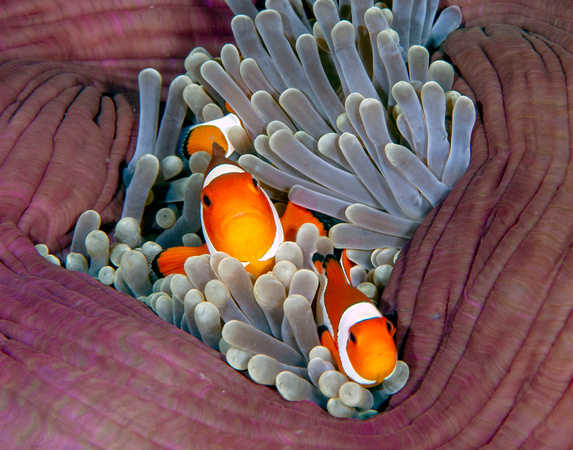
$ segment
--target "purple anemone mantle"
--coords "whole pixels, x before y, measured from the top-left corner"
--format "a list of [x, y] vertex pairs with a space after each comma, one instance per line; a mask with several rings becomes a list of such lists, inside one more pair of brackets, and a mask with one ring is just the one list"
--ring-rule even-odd
[[573, 93], [573, 4], [568, 0], [454, 1], [462, 7], [466, 28], [449, 36], [444, 49], [461, 75], [454, 88], [476, 100], [479, 115], [473, 135], [471, 167], [442, 204], [427, 217], [399, 259], [383, 298], [398, 310], [398, 343], [412, 372], [406, 388], [392, 398], [390, 411], [364, 422], [334, 419], [313, 403], [288, 403], [270, 389], [254, 384], [199, 341], [162, 321], [137, 301], [84, 276], [58, 268], [38, 255], [32, 243], [45, 242], [53, 252], [69, 244], [72, 224], [84, 209], [100, 210], [105, 222], [117, 220], [123, 193], [118, 191], [119, 167], [132, 153], [137, 125], [133, 91], [139, 69], [152, 65], [169, 80], [182, 71], [182, 58], [197, 44], [214, 51], [231, 38], [227, 27], [231, 16], [221, 1], [126, 1], [82, 2], [63, 0], [5, 1], [0, 12], [0, 416], [0, 441], [9, 446], [136, 448], [219, 445], [261, 447], [279, 446], [409, 448], [471, 448], [490, 443], [499, 448], [531, 447], [563, 448], [572, 447], [573, 388], [570, 383], [573, 375], [573, 183], [571, 165], [573, 114], [568, 97]]

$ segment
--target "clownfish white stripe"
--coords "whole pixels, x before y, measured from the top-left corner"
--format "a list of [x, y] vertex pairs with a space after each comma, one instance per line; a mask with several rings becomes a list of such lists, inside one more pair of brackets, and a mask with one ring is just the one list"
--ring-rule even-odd
[[245, 170], [244, 170], [238, 166], [231, 164], [220, 164], [212, 169], [205, 177], [203, 183], [203, 189], [207, 186], [215, 179], [222, 175], [233, 173], [245, 173]]
[[274, 239], [272, 244], [269, 249], [259, 260], [263, 262], [268, 260], [274, 257], [278, 248], [284, 241], [284, 234], [282, 224], [275, 207], [265, 191], [261, 187], [261, 190], [270, 204], [272, 212], [276, 230]]
[[389, 375], [384, 378], [384, 380], [387, 380], [393, 376], [396, 371], [397, 367], [397, 364], [394, 368], [394, 369]]
[[228, 133], [230, 128], [234, 126], [241, 126], [241, 122], [238, 116], [234, 114], [230, 113], [223, 117], [204, 123], [205, 124], [217, 126], [223, 133], [227, 142], [229, 149], [225, 156], [228, 157], [235, 150], [230, 141], [228, 137]]
[[325, 325], [327, 329], [331, 336], [335, 336], [333, 327], [328, 313], [326, 309], [325, 302], [325, 297], [326, 289], [328, 285], [328, 279], [325, 275], [321, 274], [324, 281], [324, 286], [320, 289], [319, 298], [319, 308], [317, 308], [317, 311], [320, 311], [321, 314], [316, 318], [319, 324], [321, 323]]
[[[214, 247], [207, 233], [204, 233], [205, 243], [206, 244], [210, 254], [212, 254], [216, 252], [217, 251]], [[200, 216], [201, 224], [205, 223], [204, 222], [203, 206], [201, 206], [200, 211]]]
[[347, 345], [349, 338], [350, 328], [357, 323], [366, 320], [383, 317], [378, 310], [372, 303], [366, 302], [359, 302], [347, 308], [344, 312], [340, 320], [337, 336], [337, 343], [340, 357], [344, 372], [354, 381], [358, 383], [367, 385], [376, 383], [376, 380], [369, 380], [364, 378], [357, 373], [350, 361], [347, 351]]

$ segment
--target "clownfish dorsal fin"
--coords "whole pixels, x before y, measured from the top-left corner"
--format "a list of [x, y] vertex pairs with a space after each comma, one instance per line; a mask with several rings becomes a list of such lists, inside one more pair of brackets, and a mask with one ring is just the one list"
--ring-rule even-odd
[[345, 286], [349, 284], [345, 274], [342, 267], [337, 259], [333, 254], [328, 254], [324, 259], [322, 263], [323, 270], [326, 275], [328, 279], [328, 283], [334, 286]]
[[212, 154], [211, 159], [205, 171], [205, 176], [207, 176], [214, 168], [223, 164], [227, 164], [235, 166], [239, 168], [241, 167], [229, 158], [225, 157], [225, 150], [218, 144], [215, 141], [212, 146]]
[[318, 228], [320, 236], [325, 236], [326, 232], [323, 223], [319, 220], [307, 209], [293, 203], [294, 202], [289, 201], [283, 214], [280, 219], [281, 221], [285, 237], [285, 241], [296, 241], [296, 235], [301, 226], [306, 223], [312, 223]]
[[212, 147], [212, 156], [220, 156], [224, 157], [225, 155], [225, 151], [223, 147], [216, 142], [213, 142]]
[[317, 252], [315, 252], [312, 257], [312, 262], [315, 268], [317, 273], [322, 274], [323, 272], [322, 264], [324, 260], [325, 256]]

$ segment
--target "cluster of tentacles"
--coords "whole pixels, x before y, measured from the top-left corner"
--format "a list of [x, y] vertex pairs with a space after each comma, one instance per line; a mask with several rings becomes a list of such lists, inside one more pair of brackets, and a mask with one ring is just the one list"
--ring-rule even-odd
[[[452, 90], [454, 68], [442, 59], [431, 63], [427, 47], [437, 47], [461, 21], [461, 11], [455, 6], [444, 9], [435, 22], [437, 3], [417, 2], [417, 11], [405, 2], [394, 2], [391, 10], [360, 1], [341, 6], [330, 0], [317, 0], [312, 6], [313, 16], [284, 2], [271, 2], [258, 14], [249, 1], [231, 3], [236, 14], [231, 23], [240, 51], [230, 43], [221, 49], [221, 66], [202, 48], [195, 48], [184, 61], [188, 72], [172, 81], [161, 123], [157, 133], [161, 74], [150, 68], [139, 73], [140, 125], [136, 150], [122, 178], [128, 186], [121, 219], [109, 236], [99, 228], [101, 220], [96, 211], [87, 211], [79, 217], [64, 267], [90, 275], [148, 304], [162, 319], [189, 332], [225, 355], [231, 367], [247, 371], [255, 382], [276, 387], [286, 400], [313, 400], [338, 417], [372, 417], [388, 397], [403, 387], [409, 377], [406, 363], [372, 393], [335, 371], [332, 356], [312, 359], [310, 350], [319, 343], [312, 304], [325, 288], [326, 279], [317, 277], [311, 255], [334, 253], [334, 248], [346, 248], [344, 258], [357, 264], [347, 268], [349, 281], [376, 304], [387, 281], [400, 249], [432, 207], [439, 203], [463, 174], [470, 162], [470, 138], [476, 115], [472, 100]], [[220, 144], [230, 147], [227, 154], [263, 182], [268, 194], [284, 209], [285, 191], [291, 201], [344, 222], [331, 228], [328, 237], [319, 237], [317, 228], [301, 227], [295, 242], [279, 246], [267, 273], [251, 283], [239, 261], [225, 258], [237, 255], [232, 248], [200, 258], [192, 258], [178, 268], [179, 275], [157, 280], [149, 262], [164, 248], [203, 245], [197, 234], [204, 220], [200, 205], [202, 177], [209, 159], [210, 141], [203, 147], [190, 136], [184, 139], [198, 151], [187, 159], [175, 145], [188, 105], [199, 122], [190, 134], [218, 125], [225, 133]], [[60, 262], [43, 247], [38, 247], [51, 261]], [[223, 116], [225, 108], [236, 113]]]
[[[184, 58], [190, 43], [177, 48], [180, 36], [167, 33], [185, 27], [181, 9], [154, 2], [155, 8], [82, 11], [93, 27], [75, 27], [71, 19], [79, 12], [65, 1], [57, 9], [37, 6], [34, 21], [14, 1], [5, 8], [1, 57], [2, 196], [0, 210], [0, 279], [3, 295], [0, 305], [1, 428], [3, 441], [13, 445], [182, 445], [200, 441], [213, 444], [307, 445], [337, 447], [360, 445], [434, 447], [443, 444], [474, 447], [488, 443], [511, 448], [522, 445], [564, 448], [573, 445], [568, 427], [572, 394], [571, 256], [570, 158], [571, 144], [567, 96], [570, 91], [573, 46], [568, 32], [573, 22], [573, 12], [569, 2], [459, 2], [467, 29], [450, 35], [444, 47], [462, 77], [453, 87], [476, 101], [480, 111], [472, 141], [472, 163], [442, 205], [427, 217], [399, 258], [383, 297], [399, 309], [398, 341], [411, 368], [411, 382], [391, 400], [391, 411], [364, 422], [339, 422], [308, 402], [290, 404], [249, 381], [222, 362], [215, 352], [156, 317], [132, 299], [106, 288], [85, 276], [64, 271], [40, 257], [31, 242], [47, 242], [54, 251], [70, 242], [69, 229], [83, 210], [95, 208], [117, 221], [119, 210], [115, 196], [119, 162], [133, 150], [134, 117], [124, 96], [109, 97], [110, 85], [129, 85], [146, 62], [131, 71], [128, 64], [146, 56], [170, 68], [170, 58]], [[153, 45], [139, 45], [149, 37], [148, 23], [163, 25]], [[76, 61], [67, 63], [37, 63], [41, 57]], [[89, 176], [98, 163], [106, 178]], [[115, 34], [128, 35], [119, 52]], [[142, 19], [159, 13], [168, 21]], [[58, 45], [36, 45], [41, 39]], [[163, 48], [173, 53], [162, 60]], [[84, 46], [91, 39], [101, 45]], [[35, 58], [34, 62], [14, 58]]]

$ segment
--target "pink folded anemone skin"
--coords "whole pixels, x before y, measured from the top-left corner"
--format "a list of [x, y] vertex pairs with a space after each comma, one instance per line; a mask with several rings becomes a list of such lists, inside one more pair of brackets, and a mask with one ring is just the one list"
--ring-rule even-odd
[[444, 201], [430, 213], [402, 253], [383, 296], [398, 312], [397, 338], [402, 358], [412, 372], [407, 386], [392, 398], [389, 410], [367, 421], [335, 419], [312, 402], [287, 402], [271, 389], [257, 385], [227, 365], [216, 351], [160, 319], [140, 303], [85, 276], [59, 268], [38, 255], [32, 244], [43, 241], [53, 252], [70, 244], [70, 230], [81, 211], [95, 208], [109, 224], [119, 218], [123, 194], [118, 188], [120, 167], [133, 152], [137, 128], [135, 90], [138, 71], [150, 65], [161, 72], [166, 83], [182, 71], [184, 56], [199, 44], [214, 52], [231, 39], [228, 25], [231, 15], [222, 1], [131, 1], [90, 3], [64, 0], [22, 2], [5, 0], [0, 11], [0, 341], [0, 440], [6, 447], [188, 448], [192, 447], [435, 448], [473, 448], [489, 444], [497, 448], [572, 448], [573, 259], [570, 250], [573, 240], [573, 181], [570, 175], [573, 114], [568, 96], [573, 94], [573, 4], [569, 1], [455, 1], [462, 9], [466, 28], [450, 34], [444, 49], [460, 75], [453, 88], [477, 101], [478, 117], [472, 139], [472, 159], [469, 169]]

